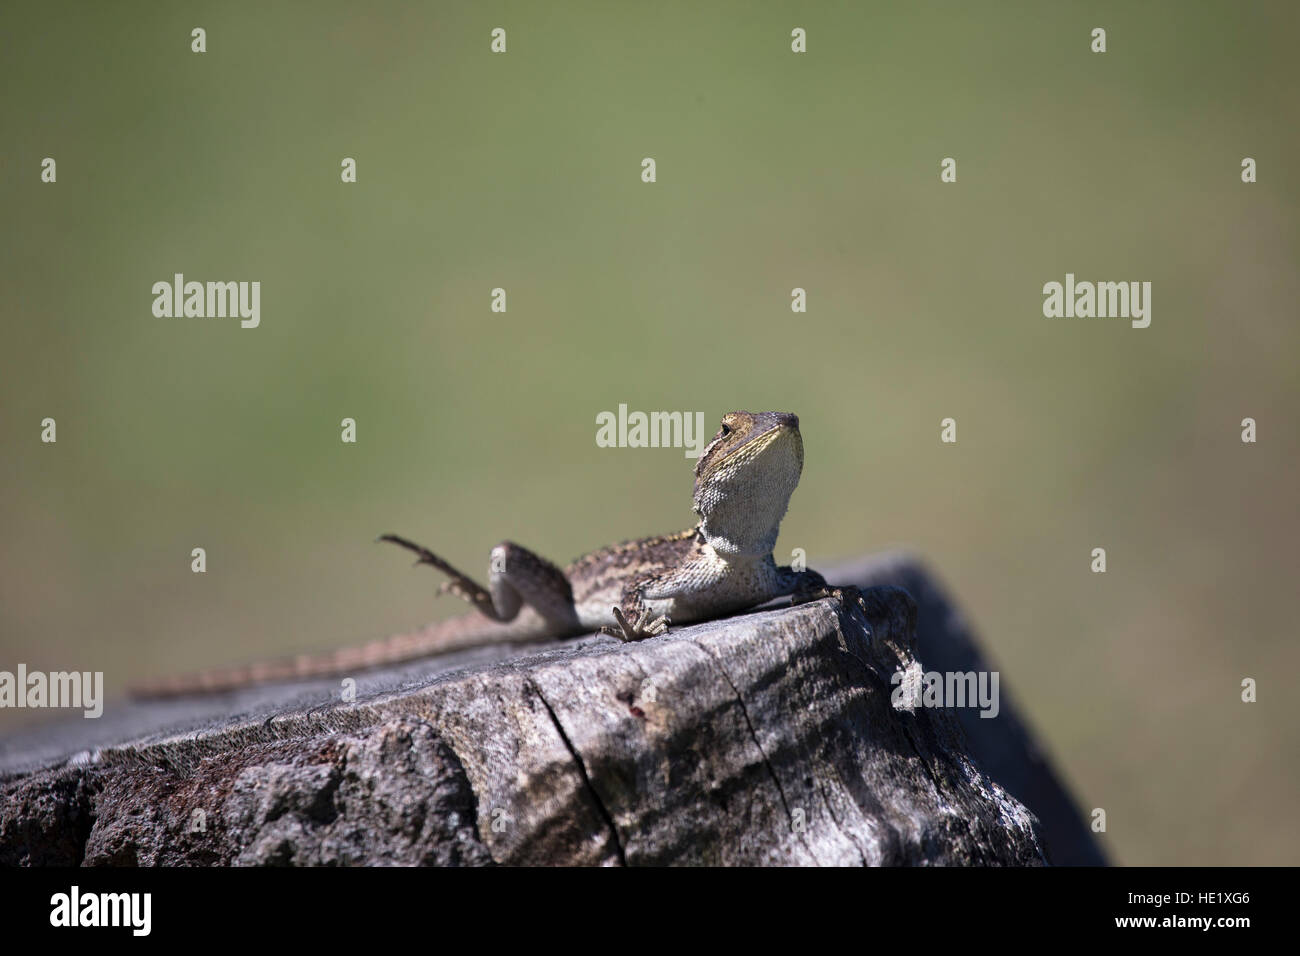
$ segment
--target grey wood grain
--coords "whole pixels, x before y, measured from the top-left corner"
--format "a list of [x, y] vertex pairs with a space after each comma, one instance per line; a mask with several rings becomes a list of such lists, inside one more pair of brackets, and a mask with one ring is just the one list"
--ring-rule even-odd
[[[112, 706], [100, 721], [58, 722], [11, 737], [0, 752], [0, 864], [424, 864], [747, 865], [1040, 864], [1048, 861], [1044, 830], [1030, 810], [981, 768], [959, 713], [940, 709], [897, 710], [891, 703], [891, 675], [916, 657], [916, 603], [908, 592], [886, 585], [865, 591], [867, 612], [843, 608], [835, 601], [771, 608], [685, 628], [633, 645], [597, 635], [546, 646], [483, 649], [357, 676], [358, 697], [345, 703], [336, 680], [258, 688], [214, 697]], [[1022, 724], [1004, 723], [1004, 747], [985, 746], [1005, 770], [1043, 774]], [[896, 557], [850, 569], [863, 582], [899, 574], [917, 576], [910, 589], [928, 593], [925, 572]]]

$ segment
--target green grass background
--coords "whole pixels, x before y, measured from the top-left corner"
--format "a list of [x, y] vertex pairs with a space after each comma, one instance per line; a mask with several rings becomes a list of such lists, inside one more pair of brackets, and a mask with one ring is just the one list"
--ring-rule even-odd
[[[397, 530], [480, 574], [491, 546], [507, 536], [563, 561], [609, 541], [688, 526], [692, 464], [677, 450], [597, 449], [595, 414], [614, 408], [705, 410], [709, 429], [730, 408], [795, 410], [802, 418], [808, 460], [777, 550], [805, 547], [811, 564], [899, 545], [921, 554], [954, 590], [1084, 807], [1108, 810], [1107, 851], [1121, 863], [1300, 863], [1296, 629], [1297, 306], [1298, 8], [1294, 3], [841, 3], [87, 4], [6, 2], [0, 17], [0, 668], [103, 670], [115, 692], [131, 679], [372, 639], [461, 609], [432, 599], [436, 578], [372, 539]], [[1083, 279], [1152, 281], [1153, 323], [1043, 319], [1041, 285], [1071, 271]], [[151, 285], [179, 271], [196, 280], [261, 280], [263, 323], [153, 318]], [[939, 443], [939, 420], [957, 418], [959, 444]], [[1260, 680], [1259, 703], [1238, 702], [1244, 676]], [[1090, 550], [1108, 548], [1109, 573], [1089, 573]], [[494, 26], [508, 29], [508, 54], [487, 52]], [[1238, 440], [1243, 416], [1259, 420], [1259, 444]], [[1240, 183], [1241, 157], [1258, 159], [1259, 183]], [[339, 442], [342, 417], [359, 421], [358, 445]], [[959, 182], [940, 184], [939, 160], [957, 158]], [[342, 157], [358, 159], [359, 183], [340, 184]], [[789, 52], [791, 27], [808, 30], [808, 54]], [[1092, 27], [1107, 28], [1109, 53], [1089, 52]], [[808, 289], [809, 313], [790, 313], [792, 287]], [[38, 440], [43, 417], [58, 419], [58, 444]], [[508, 289], [508, 313], [488, 311], [494, 286]], [[208, 573], [190, 573], [192, 547], [207, 548]], [[58, 184], [39, 182], [44, 156], [58, 160]], [[192, 27], [207, 29], [208, 53], [190, 53]], [[658, 183], [640, 183], [642, 157], [657, 159]], [[29, 712], [3, 712], [0, 727], [14, 728]]]

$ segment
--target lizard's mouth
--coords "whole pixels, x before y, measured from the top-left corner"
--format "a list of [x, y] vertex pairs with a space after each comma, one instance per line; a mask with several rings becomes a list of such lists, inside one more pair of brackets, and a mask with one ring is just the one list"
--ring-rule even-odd
[[798, 417], [795, 413], [772, 412], [764, 414], [771, 416], [775, 423], [781, 427], [792, 429], [798, 433], [799, 427], [799, 422]]
[[[792, 472], [795, 482], [802, 469], [804, 456], [802, 440], [795, 416], [790, 415], [791, 423], [781, 422], [756, 435], [734, 450], [732, 457], [738, 463], [745, 462], [747, 470], [757, 470], [771, 474]], [[787, 457], [791, 459], [793, 467], [785, 462]]]

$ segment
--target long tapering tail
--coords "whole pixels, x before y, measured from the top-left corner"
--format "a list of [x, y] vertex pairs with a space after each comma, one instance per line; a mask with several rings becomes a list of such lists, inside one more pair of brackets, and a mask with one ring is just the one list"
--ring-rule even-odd
[[469, 648], [499, 644], [522, 643], [563, 636], [548, 633], [541, 619], [526, 609], [514, 620], [505, 624], [494, 622], [473, 613], [434, 623], [420, 630], [396, 635], [361, 645], [318, 654], [306, 655], [222, 669], [215, 669], [143, 682], [128, 688], [130, 696], [141, 699], [154, 699], [233, 690], [266, 683], [349, 675], [358, 672]]

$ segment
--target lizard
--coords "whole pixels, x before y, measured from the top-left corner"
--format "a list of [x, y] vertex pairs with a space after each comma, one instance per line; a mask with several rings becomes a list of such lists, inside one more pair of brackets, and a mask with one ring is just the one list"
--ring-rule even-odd
[[793, 413], [735, 411], [723, 416], [717, 433], [700, 454], [694, 469], [693, 509], [699, 521], [681, 532], [629, 541], [590, 552], [563, 568], [522, 546], [506, 540], [492, 550], [487, 588], [481, 585], [430, 550], [394, 533], [378, 538], [416, 554], [416, 565], [431, 566], [446, 576], [437, 593], [452, 593], [469, 603], [476, 612], [432, 624], [425, 629], [342, 650], [165, 679], [131, 688], [135, 697], [165, 697], [200, 692], [229, 690], [272, 681], [335, 676], [478, 646], [562, 639], [596, 631], [630, 642], [665, 634], [670, 626], [725, 616], [788, 594], [796, 604], [829, 596], [843, 600], [853, 588], [831, 588], [818, 572], [776, 565], [773, 553], [780, 525], [802, 472], [804, 451], [798, 418]]

